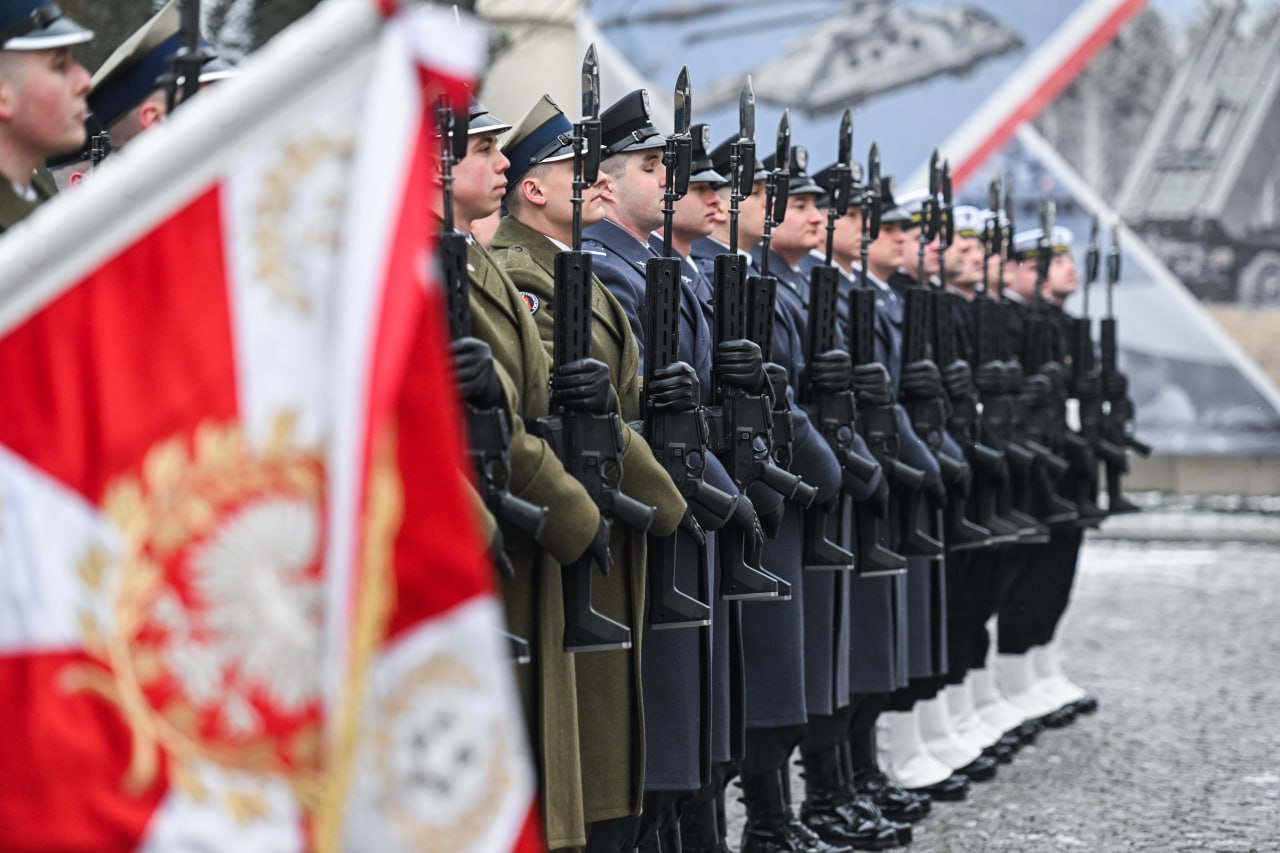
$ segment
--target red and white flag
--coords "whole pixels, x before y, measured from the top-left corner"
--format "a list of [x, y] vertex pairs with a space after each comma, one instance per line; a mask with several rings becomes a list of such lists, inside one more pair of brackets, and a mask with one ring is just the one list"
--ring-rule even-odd
[[491, 573], [466, 491], [461, 429], [447, 361], [439, 289], [428, 282], [432, 155], [431, 109], [437, 92], [458, 93], [483, 60], [483, 35], [447, 14], [364, 0], [330, 0], [246, 64], [242, 76], [206, 93], [0, 241], [0, 740], [0, 849], [7, 851], [227, 850], [488, 851], [537, 849], [533, 777], [503, 644]]

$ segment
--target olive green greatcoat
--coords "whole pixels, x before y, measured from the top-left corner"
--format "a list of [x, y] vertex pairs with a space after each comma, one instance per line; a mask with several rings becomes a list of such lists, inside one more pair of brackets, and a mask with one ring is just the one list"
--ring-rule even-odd
[[[576, 662], [584, 792], [584, 814], [589, 823], [637, 813], [643, 791], [644, 750], [642, 697], [640, 679], [641, 627], [645, 612], [646, 574], [646, 538], [615, 524], [612, 545], [616, 570], [607, 578], [595, 581], [595, 608], [633, 628], [633, 647], [628, 653], [610, 652], [579, 655]], [[493, 255], [520, 291], [531, 293], [540, 304], [533, 315], [548, 355], [551, 351], [554, 327], [554, 259], [559, 249], [551, 240], [508, 216], [502, 220], [493, 240]], [[638, 347], [621, 305], [596, 279], [592, 300], [592, 356], [609, 365], [624, 422], [641, 419]], [[671, 535], [685, 512], [685, 501], [642, 437], [625, 427], [622, 492], [659, 510], [651, 531], [656, 536]]]
[[542, 548], [517, 531], [503, 526], [504, 547], [515, 569], [515, 577], [501, 584], [510, 631], [529, 640], [533, 659], [529, 665], [515, 668], [540, 774], [539, 784], [545, 831], [554, 846], [582, 846], [585, 842], [575, 658], [563, 651], [563, 601], [558, 562], [577, 560], [594, 537], [600, 513], [582, 485], [567, 473], [547, 444], [526, 431], [525, 421], [548, 414], [550, 359], [541, 343], [540, 334], [517, 289], [483, 249], [472, 242], [467, 253], [474, 335], [490, 344], [512, 416], [510, 491], [515, 495], [550, 509]]
[[4, 232], [32, 213], [40, 205], [55, 195], [57, 191], [51, 176], [46, 172], [41, 170], [36, 172], [31, 184], [36, 194], [36, 199], [31, 201], [22, 198], [18, 195], [9, 181], [0, 174], [0, 233]]

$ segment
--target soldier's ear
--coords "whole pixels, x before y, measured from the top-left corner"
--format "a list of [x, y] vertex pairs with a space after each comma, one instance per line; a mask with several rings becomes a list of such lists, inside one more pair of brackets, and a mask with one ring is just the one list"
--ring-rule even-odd
[[139, 112], [139, 121], [142, 128], [148, 128], [161, 121], [165, 116], [165, 108], [159, 103], [153, 100], [148, 100], [141, 105]]
[[526, 202], [537, 207], [544, 207], [547, 203], [547, 198], [542, 186], [536, 178], [530, 177], [523, 177], [520, 182], [518, 188], [522, 198]]

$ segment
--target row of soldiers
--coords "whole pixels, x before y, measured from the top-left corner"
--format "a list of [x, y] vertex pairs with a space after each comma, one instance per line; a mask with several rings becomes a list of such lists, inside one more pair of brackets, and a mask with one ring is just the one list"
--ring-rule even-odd
[[[873, 148], [866, 171], [853, 161], [850, 117], [841, 126], [838, 162], [813, 173], [784, 116], [773, 154], [757, 160], [750, 82], [743, 90], [739, 128], [716, 146], [708, 126], [692, 124], [687, 73], [677, 82], [674, 135], [655, 128], [646, 92], [637, 90], [600, 112], [595, 54], [583, 63], [583, 118], [576, 124], [546, 95], [513, 128], [473, 100], [468, 110], [441, 108], [443, 275], [453, 303], [454, 360], [469, 415], [478, 480], [494, 534], [526, 712], [541, 775], [545, 829], [552, 848], [726, 851], [725, 785], [736, 776], [746, 811], [742, 851], [886, 849], [907, 844], [934, 800], [960, 800], [1041, 731], [1095, 711], [1098, 702], [1062, 675], [1053, 642], [1074, 578], [1083, 531], [1112, 513], [1135, 510], [1118, 489], [1133, 431], [1125, 377], [1115, 369], [1114, 320], [1104, 321], [1104, 371], [1095, 368], [1092, 326], [1062, 310], [1078, 284], [1070, 234], [1045, 206], [1042, 227], [1015, 233], [997, 187], [990, 211], [952, 204], [948, 171], [934, 163], [929, 189], [897, 198]], [[791, 792], [788, 760], [798, 752], [805, 793]], [[1108, 510], [1096, 504], [1102, 464], [1108, 473]], [[998, 649], [990, 648], [990, 618], [997, 620]]]
[[[1131, 507], [1118, 490], [1133, 423], [1124, 377], [1114, 366], [1114, 322], [1103, 326], [1103, 371], [1095, 369], [1091, 327], [1061, 310], [1078, 285], [1069, 232], [1052, 224], [1016, 234], [998, 191], [987, 211], [953, 205], [945, 169], [932, 168], [930, 189], [897, 197], [873, 150], [865, 169], [852, 158], [852, 125], [845, 116], [836, 163], [814, 172], [783, 122], [769, 156], [758, 158], [750, 87], [744, 88], [738, 128], [717, 145], [706, 125], [692, 125], [687, 74], [677, 85], [674, 135], [657, 130], [643, 90], [601, 110], [594, 50], [584, 64], [583, 117], [576, 123], [544, 95], [514, 127], [479, 105], [440, 104], [440, 248], [459, 391], [465, 403], [479, 506], [500, 572], [517, 678], [539, 775], [544, 834], [552, 849], [726, 851], [725, 787], [736, 777], [747, 812], [743, 851], [836, 851], [904, 846], [935, 800], [960, 800], [1044, 728], [1065, 725], [1097, 704], [1060, 672], [1053, 641], [1075, 574], [1082, 529]], [[182, 35], [179, 11], [170, 2], [90, 77], [69, 52], [92, 37], [46, 0], [1, 0], [0, 14], [0, 229], [7, 228], [55, 191], [43, 167], [51, 164], [65, 187], [95, 161], [165, 118], [179, 84], [209, 83], [228, 72]], [[788, 761], [798, 752], [805, 791], [791, 791]], [[1097, 507], [1100, 462], [1107, 472], [1108, 511]], [[189, 66], [181, 80], [172, 59], [185, 50]]]

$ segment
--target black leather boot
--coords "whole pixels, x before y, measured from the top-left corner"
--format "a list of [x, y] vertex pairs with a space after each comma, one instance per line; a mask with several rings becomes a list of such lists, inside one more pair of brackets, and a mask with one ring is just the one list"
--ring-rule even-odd
[[684, 853], [730, 853], [730, 849], [722, 836], [717, 815], [718, 798], [713, 796], [704, 800], [698, 799], [687, 802], [682, 809], [678, 829]]
[[833, 845], [826, 842], [793, 817], [785, 798], [781, 774], [779, 770], [740, 780], [747, 817], [742, 838], [741, 853], [851, 853], [852, 848], [846, 845]]
[[[893, 782], [875, 766], [874, 759], [870, 759], [870, 765], [863, 767], [855, 766], [853, 746], [846, 741], [842, 746], [844, 778], [851, 795], [869, 797], [885, 817], [896, 822], [915, 823], [927, 816], [931, 809], [931, 799], [926, 795], [911, 792]], [[869, 756], [875, 756], [875, 746], [872, 742], [865, 754]], [[874, 727], [868, 737], [874, 739]]]
[[852, 799], [846, 793], [841, 772], [838, 746], [828, 749], [802, 755], [806, 788], [806, 797], [800, 812], [801, 821], [827, 842], [848, 845], [858, 850], [886, 850], [900, 845], [896, 827], [888, 824], [872, 803], [869, 809], [854, 809]]

